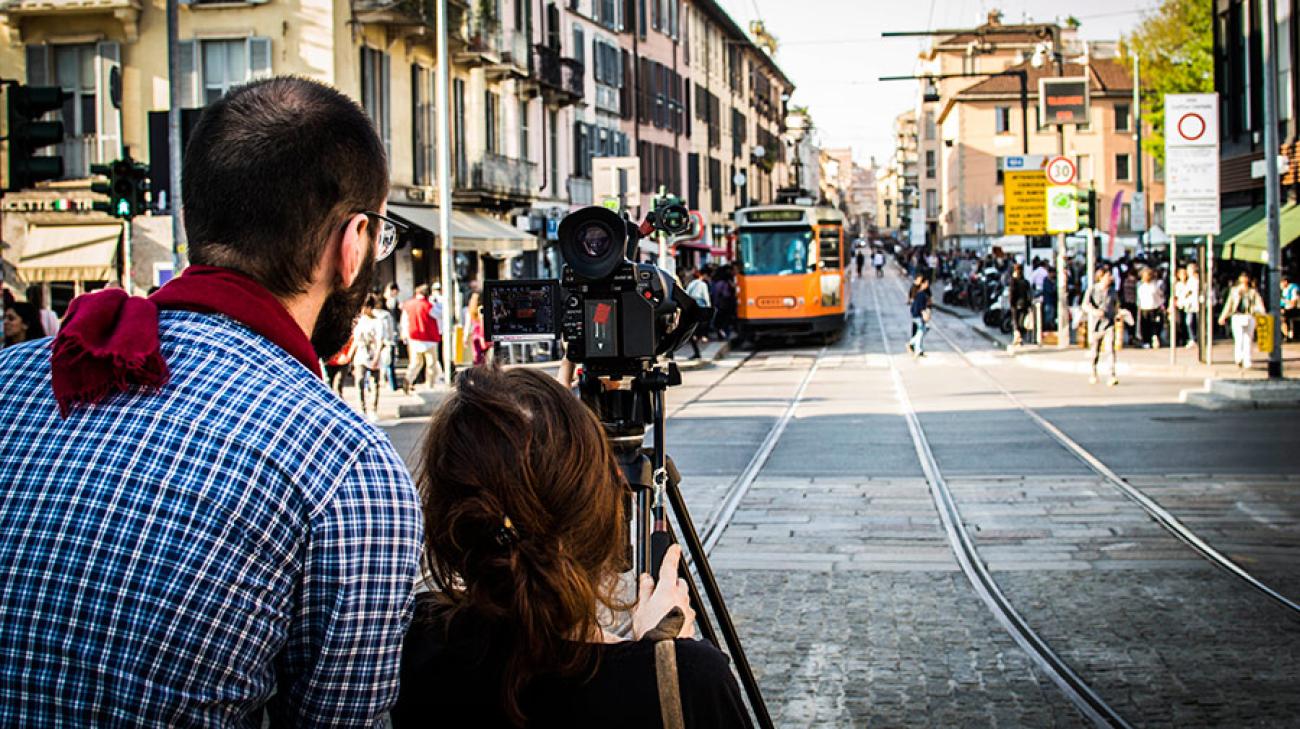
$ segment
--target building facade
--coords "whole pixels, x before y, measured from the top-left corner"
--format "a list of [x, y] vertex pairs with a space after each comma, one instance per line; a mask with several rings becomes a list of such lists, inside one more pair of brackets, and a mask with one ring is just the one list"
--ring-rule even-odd
[[[769, 57], [711, 0], [564, 0], [449, 0], [449, 106], [453, 212], [452, 246], [459, 291], [484, 278], [559, 275], [559, 262], [552, 245], [558, 219], [571, 209], [593, 203], [593, 159], [634, 156], [641, 158], [640, 192], [666, 191], [689, 198], [691, 159], [700, 159], [696, 208], [708, 219], [704, 248], [723, 243], [731, 210], [747, 200], [770, 199], [788, 177], [781, 137], [784, 102], [794, 87]], [[32, 85], [60, 85], [74, 96], [60, 115], [66, 129], [64, 179], [5, 195], [2, 230], [7, 283], [17, 291], [39, 284], [60, 312], [76, 294], [118, 281], [139, 292], [168, 280], [172, 273], [170, 204], [166, 197], [168, 91], [165, 6], [162, 0], [0, 0], [0, 58], [7, 76]], [[433, 3], [385, 0], [270, 2], [263, 0], [193, 1], [180, 7], [182, 108], [198, 110], [236, 85], [262, 77], [294, 73], [330, 83], [359, 101], [374, 121], [389, 154], [392, 212], [436, 232], [435, 41]], [[118, 159], [124, 151], [152, 165], [154, 212], [135, 219], [125, 246], [119, 221], [92, 210], [90, 165]], [[419, 283], [440, 284], [441, 243], [432, 235], [416, 235], [380, 269], [379, 281], [394, 281], [406, 292]], [[690, 97], [700, 87], [715, 90], [718, 145], [711, 144], [709, 124], [693, 124]], [[121, 75], [121, 112], [110, 104], [108, 86], [115, 68]], [[702, 38], [694, 51], [691, 32]], [[198, 116], [187, 111], [186, 127]]]

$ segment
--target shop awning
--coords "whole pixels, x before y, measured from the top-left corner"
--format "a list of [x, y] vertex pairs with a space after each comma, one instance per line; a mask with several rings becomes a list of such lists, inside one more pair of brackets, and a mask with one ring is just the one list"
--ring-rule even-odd
[[[1221, 211], [1221, 234], [1216, 240], [1222, 258], [1255, 263], [1265, 263], [1267, 256], [1267, 226], [1263, 205], [1245, 208], [1228, 208]], [[1300, 237], [1300, 205], [1288, 203], [1280, 210], [1280, 240], [1283, 248]]]
[[[503, 254], [536, 250], [538, 246], [537, 236], [484, 214], [463, 210], [453, 209], [451, 215], [452, 250], [469, 251], [490, 254]], [[440, 226], [438, 208], [392, 204], [388, 209], [390, 213], [428, 229], [436, 236]]]
[[122, 229], [121, 224], [98, 224], [92, 225], [41, 226], [29, 229], [17, 265], [19, 275], [29, 283], [52, 281], [106, 281], [116, 277], [115, 262]]

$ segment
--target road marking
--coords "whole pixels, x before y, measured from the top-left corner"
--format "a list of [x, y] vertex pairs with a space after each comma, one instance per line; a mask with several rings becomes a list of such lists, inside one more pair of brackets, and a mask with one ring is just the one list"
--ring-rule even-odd
[[[941, 471], [911, 402], [901, 375], [891, 355], [890, 373], [916, 452], [949, 542], [963, 572], [995, 618], [1034, 662], [1084, 715], [1095, 724], [1102, 727], [1130, 727], [1128, 723], [1058, 656], [1018, 613], [1004, 594], [979, 556]], [[870, 287], [881, 339], [886, 355], [890, 355], [890, 343], [881, 311], [879, 295], [875, 287]]]

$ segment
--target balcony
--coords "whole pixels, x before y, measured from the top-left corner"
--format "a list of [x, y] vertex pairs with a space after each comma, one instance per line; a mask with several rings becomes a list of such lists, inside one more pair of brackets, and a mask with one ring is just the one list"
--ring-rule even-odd
[[584, 65], [575, 59], [564, 57], [555, 49], [542, 45], [535, 45], [534, 50], [533, 77], [540, 82], [544, 99], [548, 102], [562, 107], [581, 101], [585, 95]]
[[535, 196], [538, 185], [538, 169], [535, 163], [506, 157], [498, 154], [485, 153], [470, 166], [468, 179], [462, 189], [455, 190], [456, 197], [465, 202], [487, 202], [496, 201], [505, 202], [530, 200]]
[[133, 43], [138, 40], [138, 22], [142, 7], [142, 0], [0, 0], [0, 20], [4, 20], [9, 26], [10, 36], [7, 40], [15, 44], [22, 44], [23, 19], [29, 17], [62, 17], [73, 23], [79, 22], [84, 18], [97, 15], [115, 18], [122, 24], [126, 42]]
[[[356, 24], [373, 25], [387, 27], [394, 38], [406, 38], [430, 36], [435, 29], [436, 0], [352, 0], [351, 5]], [[465, 10], [463, 3], [452, 0], [447, 7], [449, 28], [457, 28], [464, 24]], [[203, 2], [223, 3], [227, 0], [191, 0], [192, 5]], [[256, 0], [263, 3], [269, 0]]]

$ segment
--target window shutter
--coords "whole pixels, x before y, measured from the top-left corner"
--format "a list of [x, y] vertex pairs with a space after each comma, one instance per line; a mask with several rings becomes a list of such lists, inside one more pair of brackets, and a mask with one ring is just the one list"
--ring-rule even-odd
[[198, 41], [180, 41], [179, 46], [179, 63], [181, 75], [181, 87], [180, 102], [182, 108], [196, 108], [200, 106], [198, 99], [199, 78], [198, 69]]
[[268, 77], [272, 76], [272, 47], [270, 37], [254, 36], [247, 39], [247, 56], [249, 64], [249, 80]]
[[49, 85], [50, 74], [49, 63], [49, 45], [39, 44], [41, 45], [27, 45], [25, 48], [27, 83], [33, 86], [44, 86]]
[[[120, 75], [121, 55], [119, 42], [104, 41], [96, 43], [96, 120], [98, 132], [96, 136], [96, 161], [103, 163], [117, 158], [121, 151], [121, 136], [119, 110], [112, 105], [110, 94], [110, 78], [115, 68]], [[121, 81], [119, 76], [119, 90]]]
[[391, 93], [390, 74], [390, 56], [386, 53], [381, 53], [382, 65], [381, 77], [378, 91], [381, 99], [382, 118], [381, 134], [385, 147], [385, 151], [391, 168], [392, 150], [391, 145], [390, 100]]

